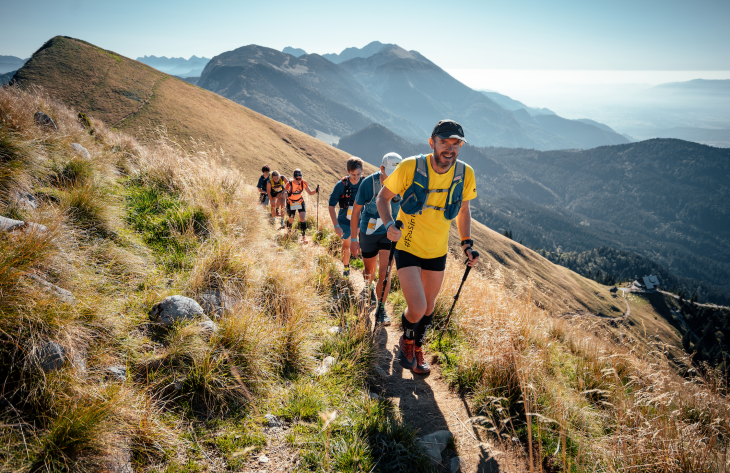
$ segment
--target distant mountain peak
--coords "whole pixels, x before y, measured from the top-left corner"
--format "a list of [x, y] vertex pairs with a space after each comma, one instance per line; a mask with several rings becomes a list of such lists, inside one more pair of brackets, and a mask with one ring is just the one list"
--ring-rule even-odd
[[378, 53], [385, 47], [390, 46], [398, 46], [391, 44], [384, 44], [378, 41], [374, 41], [361, 48], [353, 47], [346, 48], [339, 54], [333, 53], [323, 54], [322, 56], [327, 59], [336, 64], [355, 58], [366, 58]]
[[296, 57], [300, 57], [307, 54], [308, 53], [304, 50], [300, 48], [295, 48], [288, 46], [282, 50], [283, 53], [292, 55]]

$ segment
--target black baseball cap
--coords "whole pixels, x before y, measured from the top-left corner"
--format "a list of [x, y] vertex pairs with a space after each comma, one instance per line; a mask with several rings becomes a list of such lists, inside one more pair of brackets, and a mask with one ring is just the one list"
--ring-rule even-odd
[[455, 121], [449, 119], [445, 119], [438, 122], [434, 128], [431, 136], [433, 137], [435, 135], [443, 139], [456, 138], [466, 142], [463, 129], [460, 124]]

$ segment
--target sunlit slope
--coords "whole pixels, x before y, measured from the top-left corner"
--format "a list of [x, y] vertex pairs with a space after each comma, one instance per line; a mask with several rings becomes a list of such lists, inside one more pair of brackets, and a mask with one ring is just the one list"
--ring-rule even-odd
[[163, 126], [175, 140], [201, 140], [223, 149], [230, 163], [241, 169], [246, 177], [252, 180], [258, 177], [261, 166], [267, 164], [289, 176], [295, 167], [302, 168], [308, 181], [328, 189], [345, 173], [344, 166], [349, 155], [314, 138], [215, 94], [158, 71], [141, 63], [76, 39], [58, 36], [46, 43], [16, 75], [15, 79], [22, 87], [41, 86], [48, 94], [75, 109], [142, 138], [153, 133], [157, 127]]
[[[536, 284], [532, 292], [532, 298], [542, 307], [557, 314], [579, 311], [589, 311], [595, 314], [612, 317], [621, 316], [625, 310], [624, 301], [613, 298], [605, 287], [564, 267], [556, 265], [524, 246], [494, 231], [473, 219], [472, 224], [472, 237], [485, 265], [491, 264], [492, 269], [502, 267], [506, 285], [511, 286], [515, 280], [527, 277]], [[455, 249], [459, 248], [459, 237], [456, 225], [452, 224], [450, 239], [450, 246]]]

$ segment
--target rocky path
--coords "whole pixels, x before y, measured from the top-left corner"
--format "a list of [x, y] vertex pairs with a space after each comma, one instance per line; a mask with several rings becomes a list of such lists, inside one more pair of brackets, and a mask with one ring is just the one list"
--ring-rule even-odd
[[[439, 366], [432, 363], [432, 372], [427, 376], [415, 374], [401, 367], [398, 361], [398, 341], [402, 332], [398, 317], [393, 317], [393, 325], [379, 329], [376, 337], [379, 354], [377, 369], [379, 375], [374, 388], [381, 396], [391, 399], [399, 408], [405, 421], [417, 429], [419, 437], [425, 437], [438, 431], [448, 431], [453, 435], [457, 451], [447, 448], [441, 452], [440, 457], [432, 456], [442, 472], [452, 472], [475, 473], [520, 472], [525, 471], [524, 464], [517, 456], [505, 450], [504, 446], [495, 444], [481, 427], [472, 425], [469, 421], [474, 415], [467, 400], [450, 390], [442, 376]], [[365, 289], [361, 273], [353, 270], [351, 279], [357, 295]], [[368, 313], [370, 318], [374, 323], [374, 309]], [[387, 311], [392, 314], [392, 306]]]

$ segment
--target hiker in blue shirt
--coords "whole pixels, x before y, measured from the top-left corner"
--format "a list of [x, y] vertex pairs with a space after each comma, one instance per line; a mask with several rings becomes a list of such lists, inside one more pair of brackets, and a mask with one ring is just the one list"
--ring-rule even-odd
[[[357, 236], [351, 237], [350, 250], [355, 257], [361, 248], [365, 266], [364, 273], [364, 278], [369, 290], [369, 296], [377, 302], [377, 297], [383, 293], [383, 283], [386, 278], [391, 241], [387, 237], [387, 231], [378, 213], [376, 197], [382, 187], [385, 180], [396, 168], [402, 160], [401, 156], [396, 153], [388, 153], [383, 158], [379, 171], [363, 179], [356, 197], [352, 215], [352, 221], [359, 222], [359, 242]], [[387, 327], [392, 322], [386, 312], [384, 301], [378, 301], [378, 309], [376, 313], [376, 323], [381, 323]], [[400, 196], [391, 200], [391, 207], [392, 215], [397, 215], [400, 208]], [[376, 288], [374, 282], [376, 263], [379, 268], [379, 275]], [[390, 288], [389, 280], [385, 294], [386, 299]]]
[[[337, 236], [341, 238], [342, 242], [342, 259], [344, 266], [343, 276], [349, 276], [350, 270], [349, 266], [350, 252], [350, 238], [351, 234], [350, 221], [355, 200], [361, 181], [363, 169], [363, 161], [357, 157], [350, 157], [346, 163], [348, 176], [343, 177], [335, 186], [329, 198], [329, 213]], [[339, 205], [340, 209], [336, 214], [336, 206]]]
[[267, 189], [269, 178], [270, 168], [269, 164], [262, 167], [262, 176], [260, 176], [257, 184], [257, 188], [260, 194], [260, 203], [266, 207], [269, 203], [268, 193]]

